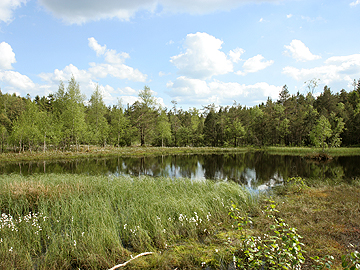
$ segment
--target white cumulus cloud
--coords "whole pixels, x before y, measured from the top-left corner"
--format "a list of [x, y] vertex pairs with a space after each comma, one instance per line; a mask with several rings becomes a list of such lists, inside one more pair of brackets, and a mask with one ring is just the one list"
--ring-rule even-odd
[[270, 66], [275, 62], [272, 60], [264, 61], [265, 58], [261, 55], [259, 54], [255, 56], [246, 60], [243, 66], [244, 71], [243, 72], [241, 71], [236, 72], [236, 74], [241, 75], [245, 75], [248, 73], [252, 73], [257, 72], [266, 68], [269, 66]]
[[25, 75], [20, 74], [19, 72], [13, 71], [3, 71], [5, 72], [0, 72], [0, 81], [3, 81], [10, 89], [21, 90], [31, 90], [35, 88], [35, 84], [30, 78]]
[[184, 101], [189, 102], [190, 100], [195, 104], [208, 104], [212, 103], [221, 104], [230, 104], [235, 100], [242, 100], [245, 98], [251, 98], [254, 100], [265, 100], [269, 95], [272, 99], [276, 99], [281, 91], [281, 87], [267, 84], [269, 83], [262, 82], [251, 85], [242, 84], [235, 82], [224, 82], [217, 80], [212, 80], [210, 83], [203, 80], [188, 78], [184, 76], [180, 76], [173, 82], [171, 81], [167, 83], [167, 86], [170, 90], [170, 95], [179, 102]]
[[[80, 69], [72, 64], [67, 65], [63, 70], [56, 69], [51, 73], [42, 73], [38, 75], [47, 83], [49, 89], [56, 93], [60, 81], [66, 82], [70, 80], [72, 75], [80, 85], [82, 93], [83, 93], [89, 98], [94, 90], [97, 82], [98, 81], [109, 76], [120, 79], [124, 79], [139, 82], [145, 82], [147, 77], [147, 76], [138, 70], [124, 64], [125, 60], [131, 56], [124, 52], [119, 53], [115, 50], [111, 49], [107, 49], [106, 45], [100, 45], [94, 37], [88, 39], [88, 46], [95, 51], [97, 55], [104, 58], [104, 62], [100, 63], [89, 63], [89, 69]], [[116, 103], [116, 101], [112, 96], [112, 94], [119, 94], [117, 90], [116, 92], [111, 86], [107, 85], [104, 86], [100, 84], [99, 86], [105, 102], [112, 104]]]
[[61, 18], [68, 23], [74, 23], [79, 24], [95, 20], [117, 18], [121, 20], [128, 20], [141, 10], [145, 10], [153, 14], [159, 5], [161, 8], [162, 12], [174, 12], [172, 13], [183, 12], [193, 14], [204, 14], [220, 10], [228, 10], [250, 2], [276, 2], [279, 0], [213, 0], [209, 1], [199, 0], [136, 0], [128, 1], [106, 0], [101, 1], [93, 0], [39, 0], [40, 4], [50, 11], [57, 17]]
[[179, 69], [179, 73], [188, 77], [192, 78], [205, 79], [210, 78], [215, 75], [222, 75], [233, 71], [233, 65], [224, 52], [220, 51], [222, 47], [222, 41], [206, 33], [201, 33], [199, 32], [195, 34], [188, 34], [183, 45], [186, 50], [184, 53], [171, 57], [170, 62], [174, 64]]
[[294, 58], [295, 60], [305, 62], [305, 61], [309, 61], [319, 59], [321, 58], [321, 56], [315, 55], [310, 52], [309, 48], [305, 46], [305, 45], [302, 41], [298, 40], [292, 40], [290, 44], [291, 45], [286, 45], [284, 46], [286, 49], [284, 53]]
[[94, 37], [90, 37], [92, 38], [88, 38], [88, 43], [89, 47], [95, 51], [97, 55], [98, 56], [103, 55], [106, 51], [106, 45], [102, 46], [100, 45]]
[[16, 63], [15, 54], [12, 49], [12, 48], [8, 43], [4, 42], [3, 42], [1, 43], [0, 44], [0, 70], [6, 70], [13, 69], [12, 64], [15, 63]]
[[235, 48], [237, 49], [232, 50], [229, 52], [229, 56], [231, 60], [232, 61], [236, 63], [237, 63], [241, 60], [241, 56], [245, 51], [244, 49], [240, 48]]
[[354, 80], [352, 79], [360, 77], [360, 54], [354, 54], [347, 56], [336, 56], [328, 58], [324, 63], [324, 65], [318, 67], [307, 69], [300, 69], [293, 67], [288, 66], [283, 69], [283, 73], [295, 79], [295, 80], [302, 81], [314, 78], [319, 78], [323, 83], [328, 84], [335, 81], [339, 82], [344, 81], [348, 82]]
[[13, 11], [21, 6], [21, 5], [26, 3], [28, 1], [26, 0], [1, 0], [0, 3], [0, 21], [2, 21], [6, 23], [10, 22], [13, 18]]
[[119, 53], [115, 50], [111, 49], [107, 49], [106, 45], [101, 46], [94, 37], [92, 37], [87, 40], [89, 41], [88, 45], [96, 52], [97, 56], [105, 56], [105, 63], [89, 63], [90, 66], [89, 71], [92, 75], [98, 78], [104, 78], [109, 75], [121, 79], [128, 79], [134, 81], [146, 82], [147, 75], [143, 74], [138, 70], [124, 64], [125, 60], [130, 57], [128, 53], [123, 52]]

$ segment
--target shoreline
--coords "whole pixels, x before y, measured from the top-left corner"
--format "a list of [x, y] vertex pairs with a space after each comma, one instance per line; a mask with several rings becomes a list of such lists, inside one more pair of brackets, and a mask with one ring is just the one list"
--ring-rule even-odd
[[[197, 154], [222, 154], [252, 152], [260, 151], [275, 155], [281, 155], [304, 156], [311, 155], [317, 153], [322, 153], [322, 148], [302, 147], [275, 147], [273, 146], [260, 148], [248, 147], [173, 147], [142, 147], [138, 146], [126, 147], [115, 147], [111, 146], [105, 147], [81, 146], [79, 151], [68, 151], [50, 150], [44, 153], [44, 152], [37, 151], [18, 153], [4, 153], [0, 154], [0, 162], [13, 162], [36, 161], [63, 160], [67, 160], [89, 158], [99, 158], [119, 156], [124, 157], [144, 157], [149, 156], [172, 155]], [[330, 148], [325, 150], [325, 153], [331, 156], [353, 156], [360, 155], [360, 148], [350, 147], [344, 147], [342, 148]]]

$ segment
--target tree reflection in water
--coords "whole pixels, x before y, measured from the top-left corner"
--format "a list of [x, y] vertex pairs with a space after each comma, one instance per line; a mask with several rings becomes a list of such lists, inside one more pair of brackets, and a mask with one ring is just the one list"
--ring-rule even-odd
[[234, 154], [184, 155], [176, 155], [134, 158], [127, 158], [121, 157], [102, 159], [81, 159], [73, 161], [20, 162], [0, 165], [0, 174], [6, 174], [15, 173], [26, 175], [37, 173], [60, 173], [83, 174], [127, 175], [134, 176], [148, 175], [156, 177], [161, 176], [175, 178], [184, 177], [196, 180], [203, 179], [209, 179], [225, 181], [233, 181], [254, 188], [264, 189], [268, 187], [280, 184], [287, 178], [297, 176], [308, 178], [326, 179], [327, 178], [349, 181], [360, 176], [360, 156], [348, 156], [336, 157], [329, 162], [325, 163], [317, 163], [298, 156], [291, 156], [271, 155], [264, 152], [250, 152], [246, 153]]

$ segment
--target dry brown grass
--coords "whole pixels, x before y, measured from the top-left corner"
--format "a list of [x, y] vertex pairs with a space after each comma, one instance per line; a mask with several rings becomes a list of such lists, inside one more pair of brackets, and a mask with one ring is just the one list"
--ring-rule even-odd
[[279, 205], [279, 210], [282, 216], [292, 227], [296, 227], [303, 238], [303, 242], [305, 246], [307, 261], [310, 261], [310, 257], [317, 256], [331, 255], [335, 257], [336, 264], [339, 268], [341, 256], [355, 249], [360, 251], [360, 186], [339, 185], [337, 186], [313, 187], [303, 188], [300, 192], [294, 193], [289, 193], [277, 199], [282, 200]]

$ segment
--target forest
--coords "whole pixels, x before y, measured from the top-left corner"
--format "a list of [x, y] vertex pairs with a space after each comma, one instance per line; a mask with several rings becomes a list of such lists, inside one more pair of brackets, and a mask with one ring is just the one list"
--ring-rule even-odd
[[81, 92], [79, 84], [73, 76], [66, 86], [61, 81], [56, 93], [41, 97], [30, 98], [0, 92], [0, 152], [44, 151], [51, 149], [61, 150], [78, 149], [79, 145], [115, 146], [119, 147], [132, 145], [163, 146], [175, 147], [186, 146], [200, 147], [205, 146], [221, 147], [254, 146], [314, 146], [323, 148], [360, 145], [360, 80], [354, 80], [354, 89], [349, 92], [343, 89], [335, 94], [326, 85], [321, 94], [315, 97], [314, 92], [318, 81], [314, 79], [307, 82], [307, 94], [290, 95], [288, 88], [285, 84], [276, 102], [268, 98], [266, 102], [253, 107], [247, 107], [235, 102], [230, 106], [217, 106], [213, 104], [205, 106], [201, 109], [191, 108], [186, 111], [178, 107], [176, 101], [172, 101], [173, 108], [161, 108], [147, 85], [139, 94], [139, 99], [134, 104], [125, 106], [118, 100], [118, 105], [106, 106], [97, 85], [88, 101]]

